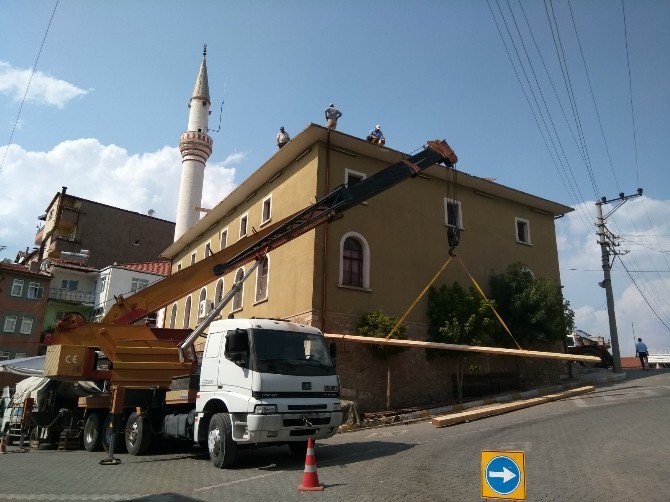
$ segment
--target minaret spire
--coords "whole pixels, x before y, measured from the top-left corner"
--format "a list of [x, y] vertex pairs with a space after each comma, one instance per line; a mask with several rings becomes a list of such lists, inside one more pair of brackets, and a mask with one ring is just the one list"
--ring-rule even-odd
[[193, 225], [199, 220], [200, 212], [194, 208], [201, 206], [205, 164], [212, 152], [212, 139], [207, 133], [211, 102], [209, 91], [206, 60], [206, 43], [203, 48], [202, 59], [192, 95], [189, 101], [189, 114], [187, 131], [181, 134], [180, 141], [180, 151], [182, 155], [182, 169], [175, 230], [175, 241]]

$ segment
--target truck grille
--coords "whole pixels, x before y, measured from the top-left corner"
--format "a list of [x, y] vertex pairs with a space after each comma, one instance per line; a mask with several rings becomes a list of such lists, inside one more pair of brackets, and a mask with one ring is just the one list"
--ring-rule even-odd
[[[284, 419], [283, 422], [284, 427], [293, 427], [306, 425], [303, 419], [299, 418], [300, 419]], [[325, 425], [330, 423], [330, 417], [308, 418], [309, 422], [313, 425]]]
[[313, 435], [317, 433], [317, 429], [301, 429], [297, 430], [291, 430], [290, 432], [290, 436], [306, 436]]
[[307, 404], [301, 405], [288, 405], [288, 410], [290, 411], [303, 410], [326, 410], [327, 408], [327, 404], [319, 404], [313, 405]]

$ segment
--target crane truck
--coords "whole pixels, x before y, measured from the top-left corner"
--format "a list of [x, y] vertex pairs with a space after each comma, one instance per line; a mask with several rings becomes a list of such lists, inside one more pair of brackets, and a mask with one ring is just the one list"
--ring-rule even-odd
[[[160, 437], [183, 438], [206, 447], [213, 464], [221, 469], [233, 465], [237, 449], [249, 446], [287, 444], [292, 452], [305, 452], [307, 437], [326, 438], [335, 434], [342, 419], [339, 397], [339, 381], [323, 333], [314, 327], [275, 319], [220, 319], [220, 312], [241, 288], [243, 283], [270, 251], [330, 220], [376, 195], [436, 164], [453, 169], [458, 157], [445, 141], [429, 141], [421, 151], [398, 162], [351, 186], [341, 185], [310, 206], [126, 298], [120, 297], [100, 322], [89, 322], [77, 315], [69, 315], [58, 323], [45, 358], [45, 376], [57, 379], [99, 381], [109, 391], [108, 395], [79, 399], [79, 415], [84, 423], [84, 447], [93, 451], [102, 444], [108, 452], [108, 463], [117, 462], [113, 450], [125, 447], [131, 455], [140, 455], [149, 451], [152, 441]], [[194, 331], [151, 327], [141, 321], [148, 315], [212, 282], [214, 278], [254, 260], [255, 262]], [[201, 359], [195, 352], [193, 343], [209, 329]], [[457, 245], [458, 235], [449, 235], [449, 246]], [[98, 363], [100, 352], [109, 360], [105, 366]], [[121, 445], [115, 445], [117, 433], [125, 438]]]

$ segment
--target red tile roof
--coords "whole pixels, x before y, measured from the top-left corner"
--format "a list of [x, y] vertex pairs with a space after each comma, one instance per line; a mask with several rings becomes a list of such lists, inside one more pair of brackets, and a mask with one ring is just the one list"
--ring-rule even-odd
[[0, 269], [3, 269], [17, 272], [28, 275], [34, 276], [51, 277], [51, 274], [43, 271], [39, 271], [35, 272], [31, 271], [30, 268], [24, 265], [13, 263], [0, 262]]
[[166, 276], [170, 275], [171, 269], [171, 261], [167, 260], [159, 260], [161, 261], [129, 263], [118, 264], [117, 267], [125, 269], [148, 273], [156, 275]]

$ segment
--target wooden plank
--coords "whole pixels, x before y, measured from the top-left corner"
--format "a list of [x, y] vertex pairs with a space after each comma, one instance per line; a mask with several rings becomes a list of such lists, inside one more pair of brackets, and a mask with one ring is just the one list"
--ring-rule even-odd
[[194, 403], [196, 400], [198, 389], [185, 389], [183, 390], [178, 390], [170, 391], [166, 392], [165, 402], [168, 404], [181, 404]]
[[433, 418], [431, 423], [436, 427], [443, 427], [453, 425], [464, 422], [501, 414], [529, 407], [594, 391], [595, 386], [586, 386], [569, 390], [561, 393], [549, 394], [545, 396], [507, 403], [496, 404], [488, 406]]
[[401, 340], [359, 336], [355, 335], [325, 334], [325, 337], [330, 340], [339, 340], [367, 344], [390, 345], [417, 348], [424, 348], [492, 354], [493, 355], [503, 355], [560, 360], [592, 362], [601, 362], [600, 357], [560, 353], [514, 349], [495, 347], [474, 346], [414, 340]]

